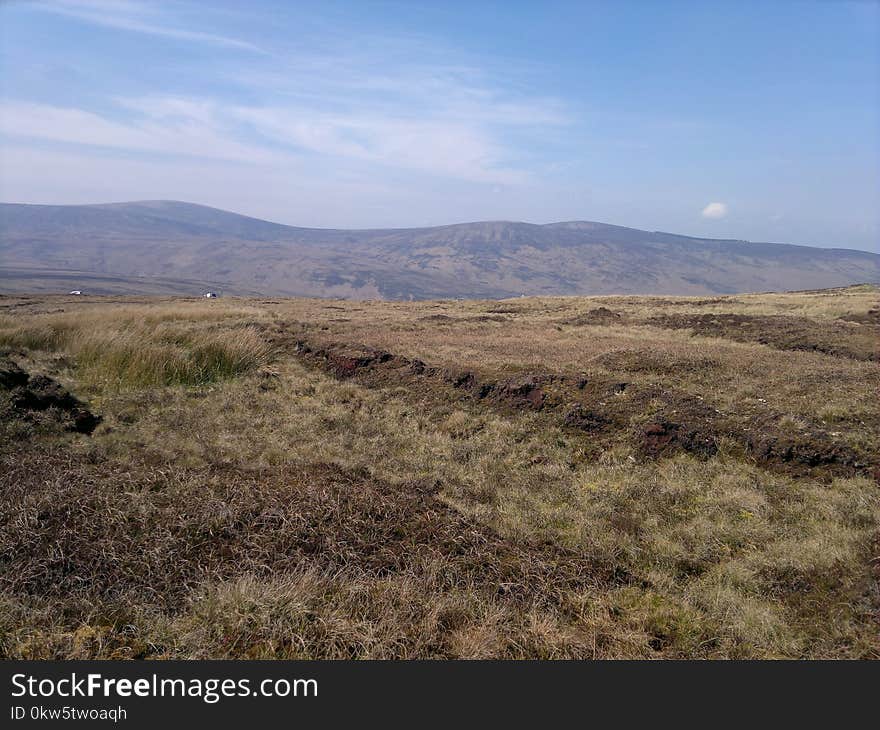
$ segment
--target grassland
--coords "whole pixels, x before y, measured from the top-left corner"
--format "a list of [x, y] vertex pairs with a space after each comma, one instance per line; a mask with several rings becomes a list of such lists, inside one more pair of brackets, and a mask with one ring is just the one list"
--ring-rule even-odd
[[0, 654], [7, 658], [472, 658], [880, 658], [880, 387], [878, 289], [856, 287], [828, 291], [704, 298], [562, 297], [488, 301], [381, 302], [312, 300], [31, 297], [0, 297]]

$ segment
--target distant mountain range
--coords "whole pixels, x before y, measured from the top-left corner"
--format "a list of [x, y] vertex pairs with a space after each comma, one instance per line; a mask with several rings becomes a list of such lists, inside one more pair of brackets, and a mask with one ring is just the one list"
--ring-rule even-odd
[[880, 255], [863, 251], [697, 238], [583, 221], [538, 225], [515, 222], [478, 222], [426, 228], [367, 230], [313, 229], [282, 225], [204, 206], [174, 201], [146, 201], [114, 204], [61, 206], [0, 204], [0, 292], [83, 290], [87, 293], [194, 294], [213, 287], [223, 293], [364, 298], [501, 298], [522, 295], [657, 294], [697, 295], [835, 287], [880, 280]]

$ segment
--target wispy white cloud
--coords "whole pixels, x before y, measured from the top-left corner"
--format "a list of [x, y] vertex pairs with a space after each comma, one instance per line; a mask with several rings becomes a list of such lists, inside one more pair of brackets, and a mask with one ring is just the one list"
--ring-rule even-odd
[[177, 156], [232, 160], [240, 162], [257, 163], [269, 161], [277, 157], [264, 148], [238, 140], [228, 131], [211, 119], [198, 114], [188, 113], [172, 118], [151, 118], [142, 116], [138, 119], [121, 121], [86, 110], [33, 103], [9, 101], [0, 103], [0, 133], [11, 136], [122, 150], [158, 153]]
[[[574, 120], [563, 101], [555, 97], [530, 94], [512, 89], [505, 79], [493, 77], [483, 69], [444, 62], [429, 63], [404, 59], [396, 62], [375, 54], [353, 51], [334, 51], [323, 54], [299, 53], [278, 59], [268, 68], [243, 68], [239, 65], [223, 74], [224, 79], [247, 91], [264, 92], [294, 105], [308, 105], [327, 110], [336, 110], [357, 105], [377, 113], [443, 116], [475, 123], [525, 127], [571, 124]], [[412, 49], [412, 56], [419, 56], [419, 49]]]
[[81, 109], [12, 101], [0, 102], [0, 134], [95, 147], [260, 164], [279, 162], [279, 158], [308, 154], [340, 168], [346, 160], [485, 183], [518, 184], [526, 179], [527, 173], [502, 164], [503, 150], [484, 130], [465, 122], [366, 115], [326, 115], [303, 108], [229, 107], [207, 100], [155, 97], [118, 99], [119, 106], [126, 112], [124, 120]]
[[[442, 186], [486, 186], [509, 193], [546, 173], [546, 165], [530, 152], [572, 119], [565, 102], [530, 90], [504, 75], [511, 70], [501, 63], [492, 68], [449, 48], [406, 37], [352, 39], [351, 34], [328, 34], [276, 49], [273, 55], [214, 57], [209, 68], [212, 85], [191, 90], [183, 83], [169, 91], [146, 87], [128, 95], [117, 86], [64, 103], [0, 98], [0, 145], [52, 143], [55, 150], [66, 144], [80, 161], [95, 157], [94, 169], [106, 170], [110, 158], [147, 161], [153, 159], [170, 171], [220, 160], [250, 167], [249, 176], [264, 172], [267, 180], [296, 174], [306, 181], [331, 176], [340, 181], [370, 181], [375, 191], [383, 186], [406, 185], [411, 190], [432, 191]], [[207, 22], [192, 27], [178, 21], [184, 15], [172, 5], [154, 6], [135, 0], [64, 0], [39, 5], [40, 9], [95, 24], [197, 42], [241, 46], [239, 39], [206, 33]], [[209, 72], [200, 61], [186, 59], [185, 77]]]
[[231, 115], [254, 126], [259, 133], [284, 145], [335, 158], [350, 158], [395, 167], [483, 182], [514, 184], [525, 180], [525, 171], [512, 169], [502, 164], [503, 151], [486, 131], [466, 120], [418, 118], [367, 113], [327, 114], [305, 109], [236, 107], [230, 111]]
[[210, 44], [258, 53], [266, 53], [263, 49], [252, 43], [223, 35], [204, 32], [180, 27], [167, 13], [156, 7], [144, 3], [131, 0], [54, 0], [46, 3], [35, 3], [32, 7], [43, 11], [74, 18], [81, 21], [105, 27], [190, 42]]

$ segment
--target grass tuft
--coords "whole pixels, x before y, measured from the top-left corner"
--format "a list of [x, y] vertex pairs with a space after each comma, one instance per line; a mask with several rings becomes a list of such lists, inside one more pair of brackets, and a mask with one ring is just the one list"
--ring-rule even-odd
[[181, 310], [175, 317], [173, 312], [166, 311], [139, 318], [124, 311], [115, 319], [103, 314], [80, 317], [69, 314], [41, 316], [24, 323], [11, 323], [9, 318], [0, 322], [0, 346], [64, 354], [74, 358], [80, 379], [88, 385], [110, 387], [139, 387], [186, 385], [199, 385], [244, 374], [268, 363], [271, 359], [272, 351], [254, 326], [219, 327], [205, 312]]

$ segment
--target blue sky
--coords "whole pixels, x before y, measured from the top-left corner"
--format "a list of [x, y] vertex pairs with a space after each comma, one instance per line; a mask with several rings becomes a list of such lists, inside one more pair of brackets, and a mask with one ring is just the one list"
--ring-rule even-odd
[[224, 3], [59, 0], [0, 4], [0, 198], [9, 202], [77, 203], [166, 198], [203, 203], [295, 225], [353, 227], [417, 226], [493, 218], [542, 222], [583, 219], [704, 236], [729, 237], [877, 250], [880, 233], [880, 4], [869, 2], [423, 2]]

